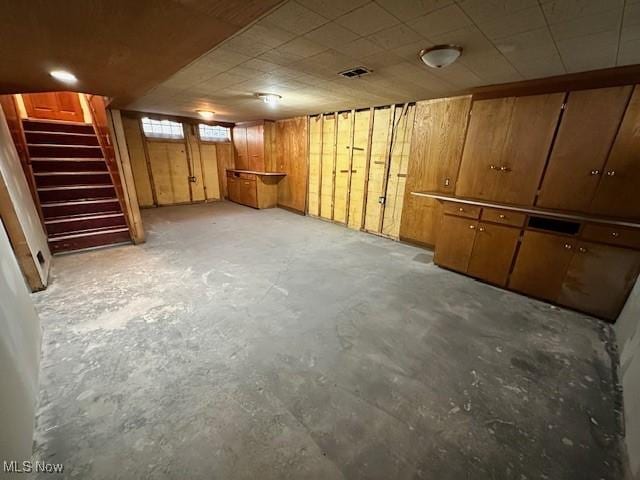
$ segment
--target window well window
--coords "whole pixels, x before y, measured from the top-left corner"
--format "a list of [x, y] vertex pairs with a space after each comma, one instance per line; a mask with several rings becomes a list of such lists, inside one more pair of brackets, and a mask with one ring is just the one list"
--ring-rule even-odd
[[199, 124], [199, 136], [202, 141], [221, 142], [230, 140], [230, 129], [225, 127], [217, 126], [213, 126], [205, 124]]
[[177, 139], [184, 139], [184, 134], [183, 127], [181, 123], [168, 120], [158, 120], [145, 117], [142, 120], [142, 125], [145, 136], [148, 138]]

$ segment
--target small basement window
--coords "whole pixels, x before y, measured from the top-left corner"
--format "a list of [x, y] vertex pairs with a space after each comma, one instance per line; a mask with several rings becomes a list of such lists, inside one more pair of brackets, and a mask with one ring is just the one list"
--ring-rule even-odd
[[215, 125], [215, 126], [204, 124], [199, 124], [199, 135], [201, 141], [218, 142], [225, 142], [230, 141], [230, 129], [225, 127]]
[[181, 123], [168, 120], [158, 120], [145, 117], [142, 120], [142, 125], [145, 136], [148, 138], [177, 139], [184, 139], [184, 134], [183, 127]]

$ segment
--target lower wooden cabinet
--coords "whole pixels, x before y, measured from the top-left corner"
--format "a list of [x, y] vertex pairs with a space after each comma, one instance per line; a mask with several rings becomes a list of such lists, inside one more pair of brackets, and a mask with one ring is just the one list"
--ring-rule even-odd
[[567, 269], [572, 257], [576, 241], [572, 238], [564, 236], [534, 231], [525, 231], [520, 248], [509, 283], [509, 288], [537, 298], [553, 301], [557, 300]]
[[520, 229], [481, 222], [478, 227], [467, 271], [469, 275], [500, 286], [506, 286], [511, 267], [520, 236]]
[[450, 269], [466, 273], [474, 243], [476, 229], [478, 225], [478, 221], [462, 217], [447, 215], [443, 215], [434, 257], [434, 262], [439, 265]]
[[628, 249], [587, 242], [579, 242], [573, 254], [557, 300], [559, 304], [572, 308], [589, 312], [597, 316], [611, 320], [616, 319], [634, 283], [640, 269], [640, 252]]
[[241, 171], [227, 171], [227, 181], [228, 199], [234, 202], [259, 209], [275, 207], [277, 205], [278, 183], [282, 176], [271, 174], [249, 173]]

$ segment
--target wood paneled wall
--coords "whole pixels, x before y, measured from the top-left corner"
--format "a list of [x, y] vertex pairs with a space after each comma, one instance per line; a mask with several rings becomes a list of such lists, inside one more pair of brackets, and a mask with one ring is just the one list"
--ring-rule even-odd
[[203, 142], [198, 138], [197, 125], [189, 123], [183, 124], [185, 136], [184, 140], [147, 139], [143, 134], [139, 118], [135, 116], [123, 117], [123, 125], [136, 188], [138, 201], [141, 207], [147, 207], [193, 203], [218, 200], [226, 193], [226, 182], [223, 181], [225, 168], [234, 168], [234, 151], [230, 142], [220, 143]]
[[275, 122], [275, 166], [272, 170], [287, 173], [278, 184], [278, 205], [302, 213], [306, 211], [307, 185], [309, 176], [308, 161], [308, 121], [306, 117], [297, 117]]

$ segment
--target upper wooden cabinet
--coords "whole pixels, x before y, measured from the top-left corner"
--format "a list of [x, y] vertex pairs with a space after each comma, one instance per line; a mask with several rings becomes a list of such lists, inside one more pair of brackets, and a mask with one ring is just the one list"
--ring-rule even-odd
[[640, 87], [636, 86], [602, 174], [589, 210], [593, 214], [631, 218], [640, 218], [640, 94]]
[[514, 97], [475, 101], [472, 106], [472, 112], [464, 148], [456, 192], [458, 196], [484, 199], [512, 204], [533, 205], [536, 193], [554, 135], [565, 94], [554, 94]]
[[[604, 169], [606, 160], [619, 127], [632, 90], [631, 86], [618, 87], [578, 91], [573, 91], [569, 95], [536, 204], [541, 207], [566, 210], [588, 211]], [[604, 204], [609, 204], [605, 199]]]
[[236, 151], [236, 169], [264, 172], [269, 172], [276, 171], [275, 162], [274, 142], [275, 138], [275, 125], [273, 121], [266, 121], [239, 123], [235, 125], [233, 129], [233, 141]]

